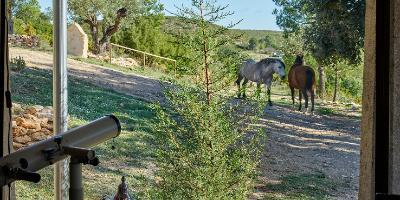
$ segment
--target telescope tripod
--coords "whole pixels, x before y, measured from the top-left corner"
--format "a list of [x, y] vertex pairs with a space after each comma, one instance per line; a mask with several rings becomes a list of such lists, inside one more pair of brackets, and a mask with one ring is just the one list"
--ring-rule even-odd
[[[70, 179], [69, 200], [83, 200], [84, 196], [82, 180], [82, 164], [87, 164], [95, 166], [99, 165], [99, 159], [95, 155], [95, 151], [90, 149], [68, 146], [62, 146], [62, 137], [55, 137], [53, 141], [57, 143], [57, 148], [51, 148], [43, 150], [42, 152], [46, 158], [50, 165], [54, 163], [54, 158], [61, 156], [70, 156]], [[19, 161], [20, 167], [13, 167], [3, 166], [0, 172], [1, 177], [0, 181], [2, 185], [6, 185], [18, 180], [24, 180], [29, 182], [38, 183], [41, 178], [40, 174], [34, 172], [30, 172], [26, 170], [28, 163], [26, 159], [20, 159]]]

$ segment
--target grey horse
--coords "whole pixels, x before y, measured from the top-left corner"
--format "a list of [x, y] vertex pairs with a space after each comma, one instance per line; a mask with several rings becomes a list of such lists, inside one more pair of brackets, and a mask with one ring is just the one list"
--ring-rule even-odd
[[[271, 94], [270, 89], [271, 91], [271, 86], [274, 73], [277, 73], [283, 80], [286, 75], [285, 69], [285, 65], [280, 59], [272, 58], [266, 58], [258, 62], [253, 61], [255, 60], [248, 60], [244, 61], [242, 66], [240, 69], [236, 83], [239, 89], [238, 98], [241, 98], [241, 94], [244, 99], [246, 97], [245, 92], [245, 87], [249, 80], [250, 81], [257, 83], [258, 95], [261, 89], [261, 84], [265, 84], [267, 89], [268, 101], [269, 105], [272, 105], [271, 98], [270, 99]], [[242, 84], [242, 90], [241, 85], [242, 80], [244, 80]]]

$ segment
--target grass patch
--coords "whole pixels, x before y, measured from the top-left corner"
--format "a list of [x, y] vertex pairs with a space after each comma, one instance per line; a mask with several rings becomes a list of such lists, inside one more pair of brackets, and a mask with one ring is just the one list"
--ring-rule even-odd
[[[76, 126], [81, 125], [107, 114], [114, 114], [119, 118], [122, 124], [122, 134], [116, 139], [97, 146], [95, 149], [102, 163], [97, 167], [84, 166], [84, 174], [85, 196], [88, 199], [100, 199], [104, 195], [110, 195], [116, 192], [121, 176], [125, 175], [130, 186], [131, 191], [135, 189], [134, 185], [136, 184], [141, 176], [150, 177], [150, 172], [146, 168], [152, 159], [153, 151], [149, 146], [153, 123], [154, 114], [149, 104], [143, 102], [126, 95], [120, 94], [111, 90], [103, 89], [89, 83], [70, 77], [68, 84], [69, 99], [68, 108], [71, 119], [70, 126]], [[13, 101], [19, 103], [27, 105], [52, 105], [52, 76], [50, 71], [28, 68], [18, 73], [12, 73], [11, 78], [13, 97]], [[52, 166], [41, 170], [42, 180], [40, 184], [34, 184], [23, 182], [17, 182], [17, 199], [51, 199], [53, 190], [52, 177]], [[115, 150], [110, 149], [112, 145], [116, 146]]]
[[270, 184], [266, 185], [267, 193], [264, 199], [273, 200], [297, 200], [320, 199], [329, 199], [331, 191], [335, 190], [342, 185], [332, 180], [327, 177], [322, 173], [313, 173], [311, 174], [290, 175], [282, 178], [280, 183], [276, 184]]
[[323, 107], [319, 107], [318, 109], [317, 107], [317, 111], [319, 114], [326, 115], [334, 115], [335, 113], [335, 111], [331, 108]]

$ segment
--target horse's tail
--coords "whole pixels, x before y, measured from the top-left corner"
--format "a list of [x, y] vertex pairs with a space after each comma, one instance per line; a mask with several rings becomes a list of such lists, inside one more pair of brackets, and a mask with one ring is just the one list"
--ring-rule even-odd
[[312, 89], [314, 82], [314, 74], [312, 70], [311, 69], [307, 69], [306, 72], [306, 87], [308, 90]]

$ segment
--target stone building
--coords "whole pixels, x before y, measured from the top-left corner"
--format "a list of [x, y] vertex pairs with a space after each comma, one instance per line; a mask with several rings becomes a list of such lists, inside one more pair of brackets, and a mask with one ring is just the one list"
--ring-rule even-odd
[[72, 23], [68, 28], [68, 35], [67, 44], [68, 54], [79, 57], [86, 58], [88, 57], [88, 37], [87, 35], [79, 24], [75, 23]]

